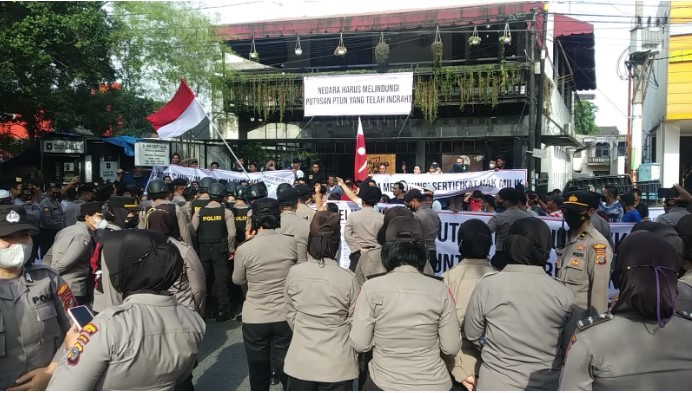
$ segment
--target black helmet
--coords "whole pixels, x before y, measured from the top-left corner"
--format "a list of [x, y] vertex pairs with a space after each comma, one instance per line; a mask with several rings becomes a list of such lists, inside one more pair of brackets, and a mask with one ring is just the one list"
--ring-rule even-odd
[[267, 197], [268, 193], [267, 188], [264, 182], [260, 182], [250, 185], [247, 197], [252, 200]]
[[158, 194], [170, 192], [169, 191], [168, 185], [162, 180], [157, 180], [159, 179], [155, 180], [152, 180], [147, 186], [147, 193], [150, 194]]
[[235, 180], [232, 180], [227, 182], [226, 187], [228, 195], [234, 195], [235, 193], [235, 189], [239, 186], [239, 182]]
[[281, 194], [284, 190], [293, 188], [293, 186], [291, 184], [287, 183], [283, 183], [279, 184], [276, 191], [277, 197]]
[[234, 195], [236, 199], [238, 199], [247, 200], [248, 196], [248, 188], [249, 187], [240, 185], [235, 188]]
[[210, 177], [205, 177], [200, 180], [199, 187], [199, 191], [203, 192], [207, 192], [209, 188], [212, 184], [217, 182], [216, 180]]
[[222, 184], [217, 182], [210, 185], [208, 189], [208, 193], [210, 197], [214, 198], [221, 197], [225, 197], [226, 195], [226, 187]]

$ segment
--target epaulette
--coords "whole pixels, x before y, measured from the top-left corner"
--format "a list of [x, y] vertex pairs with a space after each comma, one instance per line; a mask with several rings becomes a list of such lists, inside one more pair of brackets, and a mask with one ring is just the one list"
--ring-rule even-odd
[[373, 275], [366, 276], [366, 280], [369, 280], [378, 277], [383, 276], [387, 274], [386, 272], [382, 272], [384, 273], [371, 274]]
[[589, 232], [585, 231], [581, 233], [578, 238], [581, 239], [582, 239], [588, 235], [588, 233]]
[[422, 274], [427, 277], [432, 278], [439, 281], [443, 281], [443, 277], [432, 275], [426, 274]]
[[282, 235], [287, 236], [293, 238], [295, 237], [295, 235], [287, 233], [281, 233]]
[[593, 326], [613, 319], [613, 315], [610, 313], [604, 313], [597, 316], [588, 317], [588, 318], [581, 320], [577, 322], [577, 326], [580, 331], [582, 331]]
[[677, 310], [676, 313], [679, 316], [683, 318], [688, 320], [692, 320], [692, 313], [687, 311], [681, 310]]

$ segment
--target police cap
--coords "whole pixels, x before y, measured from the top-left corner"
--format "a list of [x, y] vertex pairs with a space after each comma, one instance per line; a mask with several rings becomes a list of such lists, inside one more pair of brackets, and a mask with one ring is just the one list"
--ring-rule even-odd
[[300, 184], [295, 187], [295, 189], [298, 197], [302, 197], [313, 194], [311, 189], [308, 185], [304, 184]]
[[579, 211], [585, 211], [592, 207], [594, 203], [594, 196], [590, 192], [580, 191], [574, 191], [576, 192], [571, 192], [565, 195], [564, 200], [561, 206], [564, 210]]
[[90, 216], [102, 211], [102, 203], [100, 202], [85, 202], [80, 205], [80, 216], [82, 217], [88, 215]]
[[288, 189], [292, 189], [293, 187], [291, 184], [287, 183], [282, 183], [278, 185], [276, 193], [277, 193], [277, 196], [281, 194], [284, 190]]
[[421, 200], [424, 196], [420, 190], [418, 189], [410, 189], [404, 196], [404, 201], [408, 203], [409, 202], [414, 199]]
[[385, 241], [399, 241], [418, 242], [423, 241], [423, 235], [424, 231], [421, 222], [417, 219], [413, 217], [407, 217], [399, 216], [401, 217], [396, 217], [391, 220], [388, 225], [385, 234]]
[[10, 205], [2, 205], [0, 208], [0, 237], [8, 236], [16, 232], [27, 230], [32, 235], [38, 235], [38, 229], [29, 223], [26, 217], [26, 211], [22, 206]]
[[77, 188], [77, 192], [79, 193], [83, 193], [88, 192], [94, 193], [96, 190], [93, 183], [86, 183], [81, 185]]
[[272, 215], [276, 216], [280, 214], [280, 210], [278, 201], [272, 198], [262, 198], [253, 202], [253, 206], [252, 211], [253, 217], [258, 217]]
[[280, 205], [294, 205], [297, 201], [298, 195], [296, 190], [292, 188], [287, 188], [289, 189], [285, 189], [278, 194], [278, 201]]

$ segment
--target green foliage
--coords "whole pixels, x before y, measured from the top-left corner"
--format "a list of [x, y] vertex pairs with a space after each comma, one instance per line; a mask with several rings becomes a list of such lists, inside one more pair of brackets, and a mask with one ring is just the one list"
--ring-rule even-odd
[[75, 98], [77, 91], [89, 89], [113, 80], [114, 72], [110, 62], [111, 28], [101, 2], [0, 2], [0, 107], [4, 113], [17, 113], [25, 121], [32, 137], [37, 135], [40, 118], [51, 119], [55, 129], [67, 129], [73, 127], [82, 115], [84, 102]]
[[219, 80], [216, 75], [219, 70], [225, 46], [213, 33], [213, 27], [210, 21], [186, 2], [134, 2], [118, 2], [112, 2], [114, 30], [113, 41], [113, 49], [119, 76], [123, 79], [124, 88], [142, 96], [164, 100], [169, 99], [177, 89], [180, 78], [184, 78], [190, 87], [200, 96], [208, 97], [212, 89], [211, 85]]
[[595, 120], [596, 113], [598, 112], [598, 108], [592, 101], [580, 100], [575, 107], [574, 118], [575, 126], [575, 130], [577, 134], [591, 135], [598, 134], [599, 130]]

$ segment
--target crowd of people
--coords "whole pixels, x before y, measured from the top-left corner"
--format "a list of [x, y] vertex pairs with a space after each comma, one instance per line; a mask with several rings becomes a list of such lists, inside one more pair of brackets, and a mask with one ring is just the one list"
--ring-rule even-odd
[[[278, 185], [276, 198], [269, 198], [266, 184], [216, 180], [208, 176], [192, 183], [183, 178], [151, 180], [145, 189], [125, 181], [121, 170], [115, 183], [47, 183], [44, 187], [17, 179], [0, 196], [0, 388], [14, 390], [193, 390], [192, 377], [207, 323], [241, 322], [251, 390], [269, 390], [275, 379], [286, 390], [416, 390], [687, 390], [692, 377], [692, 222], [690, 192], [678, 186], [669, 210], [652, 223], [637, 191], [622, 195], [610, 186], [600, 191], [553, 192], [542, 197], [520, 186], [489, 195], [476, 191], [449, 199], [445, 206], [451, 211], [482, 211], [493, 215], [487, 222], [474, 218], [461, 223], [457, 235], [460, 263], [436, 278], [440, 204], [431, 184], [418, 189], [401, 182], [392, 185], [393, 198], [386, 198], [371, 178], [358, 181], [323, 175], [317, 162], [305, 174], [296, 160], [294, 182]], [[554, 240], [542, 215], [562, 218], [567, 228], [557, 232], [557, 276], [552, 278], [544, 271]], [[611, 239], [609, 222], [619, 222], [635, 210], [642, 219], [615, 251]], [[348, 217], [342, 234], [350, 253], [348, 270], [339, 266], [342, 229], [336, 200], [350, 200], [360, 207]], [[87, 325], [77, 326], [68, 314], [77, 305], [87, 306], [96, 316]], [[197, 165], [174, 154], [172, 164]], [[619, 294], [610, 299], [608, 285], [614, 282]], [[389, 204], [383, 213], [374, 209], [382, 202]]]

